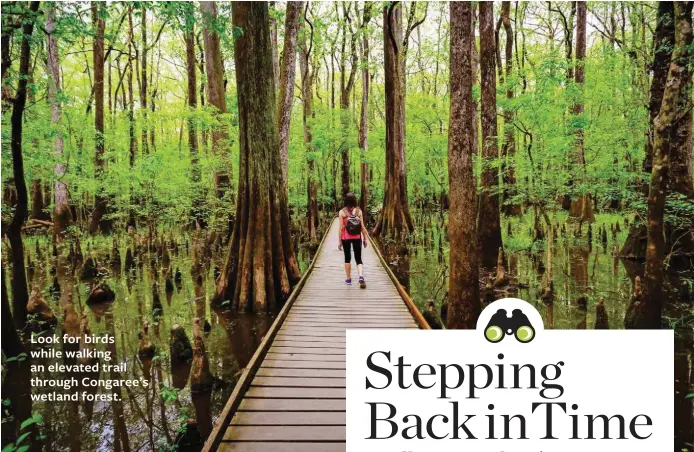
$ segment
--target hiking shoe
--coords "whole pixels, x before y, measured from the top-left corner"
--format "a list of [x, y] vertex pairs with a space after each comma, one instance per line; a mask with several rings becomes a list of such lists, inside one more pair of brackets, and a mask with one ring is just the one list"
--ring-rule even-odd
[[366, 284], [364, 278], [365, 277], [359, 277], [359, 282], [360, 288], [364, 289], [366, 288]]
[[349, 279], [345, 279], [345, 284], [347, 285], [351, 285], [351, 278]]

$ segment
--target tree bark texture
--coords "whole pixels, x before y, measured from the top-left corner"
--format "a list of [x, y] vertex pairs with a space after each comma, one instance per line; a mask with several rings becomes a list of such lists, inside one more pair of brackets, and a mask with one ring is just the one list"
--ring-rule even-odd
[[[369, 187], [369, 169], [366, 157], [368, 150], [368, 112], [370, 81], [370, 71], [369, 67], [370, 53], [370, 48], [368, 35], [364, 29], [362, 37], [362, 91], [358, 143], [360, 151], [360, 183], [361, 189], [359, 198], [361, 210], [367, 221], [368, 209]], [[363, 16], [362, 28], [365, 28], [371, 19], [371, 9], [373, 5], [369, 2], [365, 2]]]
[[[574, 126], [575, 142], [573, 153], [573, 162], [582, 170], [582, 175], [579, 179], [582, 183], [584, 191], [587, 183], [587, 172], [584, 141], [584, 132], [581, 117], [584, 113], [583, 97], [585, 78], [585, 65], [587, 30], [587, 4], [583, 2], [576, 2], [576, 50], [575, 54], [576, 62], [574, 79], [577, 91], [577, 99], [572, 108], [573, 119], [580, 124]], [[595, 220], [590, 193], [582, 193], [573, 197], [570, 208], [570, 216], [585, 221], [591, 222]]]
[[[26, 20], [21, 29], [23, 36], [21, 43], [19, 67], [19, 80], [12, 107], [11, 119], [10, 146], [11, 150], [14, 182], [17, 195], [17, 201], [12, 219], [5, 233], [8, 239], [10, 247], [10, 259], [12, 267], [12, 272], [10, 284], [12, 295], [13, 319], [18, 329], [23, 329], [26, 322], [29, 293], [24, 260], [24, 248], [21, 233], [22, 227], [27, 219], [28, 209], [28, 196], [24, 172], [22, 141], [23, 127], [23, 116], [27, 98], [27, 89], [31, 55], [31, 48], [30, 44], [34, 26], [34, 20]], [[32, 14], [36, 14], [40, 2], [34, 1], [29, 5], [29, 10]]]
[[451, 97], [449, 126], [448, 159], [450, 204], [449, 213], [450, 266], [448, 307], [446, 324], [449, 329], [475, 328], [481, 310], [479, 294], [476, 230], [476, 209], [470, 206], [476, 206], [476, 182], [472, 169], [473, 138], [469, 131], [469, 127], [473, 113], [472, 83], [473, 79], [471, 41], [475, 40], [472, 28], [472, 4], [467, 2], [451, 2], [450, 7], [450, 89]]
[[307, 159], [307, 209], [306, 213], [307, 229], [310, 241], [314, 243], [318, 242], [317, 229], [319, 221], [318, 204], [318, 187], [315, 164], [315, 156], [312, 141], [313, 95], [313, 83], [315, 75], [315, 69], [311, 71], [310, 59], [313, 42], [313, 29], [311, 28], [310, 40], [307, 40], [304, 34], [299, 45], [300, 51], [301, 88], [302, 95], [303, 111], [302, 117], [303, 121], [304, 143]]
[[[132, 60], [134, 35], [133, 30], [132, 7], [129, 7], [128, 18], [129, 23], [128, 44], [128, 53], [129, 55], [127, 64], [128, 68], [128, 100], [127, 98], [128, 108], [129, 134], [129, 145], [130, 165], [131, 169], [134, 166], [137, 152], [137, 142], [135, 134], [134, 101], [133, 74], [133, 58]], [[123, 98], [125, 103], [125, 90]]]
[[[184, 37], [186, 49], [187, 91], [187, 97], [189, 112], [188, 125], [187, 123], [188, 135], [188, 142], [191, 161], [191, 179], [193, 183], [193, 189], [196, 193], [194, 199], [201, 200], [202, 198], [200, 183], [201, 183], [201, 172], [199, 162], [199, 146], [197, 128], [197, 122], [193, 115], [197, 108], [197, 79], [195, 49], [195, 35], [192, 23], [190, 29], [185, 32]], [[204, 218], [201, 203], [194, 202], [193, 207], [193, 215], [197, 223], [202, 226], [204, 225]]]
[[405, 148], [405, 101], [402, 44], [402, 6], [400, 2], [393, 2], [383, 8], [385, 57], [386, 139], [386, 153], [385, 184], [383, 206], [377, 223], [373, 231], [374, 235], [389, 236], [396, 237], [414, 231], [414, 225], [409, 209], [407, 183]]
[[[658, 7], [657, 21], [654, 43], [653, 76], [650, 89], [649, 116], [649, 129], [643, 168], [646, 173], [652, 174], [655, 137], [655, 119], [659, 115], [668, 78], [669, 69], [675, 45], [675, 22], [673, 2], [659, 2]], [[692, 184], [692, 130], [691, 87], [692, 73], [688, 70], [684, 77], [685, 83], [682, 94], [679, 98], [678, 115], [675, 119], [676, 123], [670, 132], [669, 165], [669, 173], [667, 179], [667, 194], [677, 194], [689, 199], [694, 198], [694, 188]], [[694, 234], [683, 227], [666, 223], [665, 228], [665, 254], [671, 253], [675, 256], [694, 257]], [[647, 253], [647, 226], [635, 221], [620, 253], [624, 258], [644, 259]], [[647, 195], [650, 185], [646, 184], [644, 189]]]
[[[658, 7], [654, 40], [654, 57], [652, 67], [653, 75], [650, 88], [649, 111], [649, 123], [648, 138], [646, 144], [646, 154], [643, 163], [643, 171], [650, 175], [652, 171], [652, 166], [654, 139], [654, 121], [660, 111], [674, 45], [675, 27], [673, 2], [664, 1], [658, 3]], [[646, 194], [649, 188], [646, 184]]]
[[147, 12], [146, 3], [143, 2], [141, 8], [141, 45], [142, 47], [140, 67], [141, 71], [140, 96], [140, 110], [142, 113], [141, 144], [143, 154], [148, 154], [149, 150], [148, 143], [148, 88], [147, 66], [148, 62], [147, 31]]
[[273, 79], [272, 52], [268, 4], [261, 2], [234, 2], [232, 6], [233, 25], [244, 32], [234, 42], [239, 115], [239, 143], [240, 147], [239, 182], [236, 219], [226, 262], [218, 282], [214, 302], [221, 306], [227, 299], [234, 310], [264, 312], [273, 311], [288, 298], [292, 288], [300, 278], [299, 268], [291, 244], [290, 228], [286, 192], [282, 184], [282, 170], [276, 121], [276, 103]]
[[[508, 106], [504, 109], [504, 138], [502, 148], [502, 177], [504, 186], [503, 193], [504, 211], [509, 215], [519, 215], [521, 212], [519, 203], [510, 203], [510, 199], [515, 193], [515, 186], [516, 182], [515, 171], [515, 160], [516, 146], [514, 128], [513, 121], [514, 123], [515, 112], [512, 107]], [[506, 38], [505, 49], [505, 59], [504, 78], [501, 85], [506, 84], [506, 97], [509, 103], [514, 97], [513, 81], [511, 81], [513, 68], [513, 52], [514, 38], [510, 16], [510, 1], [502, 2], [501, 22], [503, 26]], [[501, 68], [499, 70], [501, 74]]]
[[[680, 37], [682, 40], [681, 45], [690, 50], [682, 56], [683, 60], [678, 62], [686, 71], [683, 75], [684, 80], [678, 104], [674, 127], [671, 133], [671, 154], [668, 178], [668, 186], [669, 192], [682, 195], [694, 201], [694, 189], [692, 175], [692, 160], [693, 156], [692, 149], [692, 128], [693, 124], [692, 107], [692, 68], [694, 64], [692, 60], [692, 34], [680, 29], [685, 35]], [[678, 26], [682, 28], [691, 27], [691, 14], [684, 11], [685, 18], [678, 18]], [[687, 245], [689, 255], [694, 257], [694, 243], [692, 239], [692, 232]], [[693, 8], [690, 0], [688, 8]]]
[[[342, 134], [340, 139], [341, 171], [341, 188], [343, 197], [351, 191], [350, 186], [350, 170], [351, 166], [350, 162], [349, 129], [352, 121], [350, 106], [350, 98], [355, 84], [358, 61], [358, 57], [356, 45], [358, 35], [352, 28], [352, 22], [350, 14], [351, 5], [342, 2], [343, 15], [342, 32], [342, 46], [340, 54], [340, 118]], [[347, 55], [347, 45], [348, 29], [350, 33], [349, 45], [350, 65], [349, 74], [346, 65]]]
[[208, 25], [215, 25], [218, 17], [216, 2], [210, 1], [200, 2], [200, 8], [203, 13], [206, 25], [203, 30], [203, 37], [205, 48], [205, 63], [207, 78], [207, 101], [215, 107], [216, 124], [212, 127], [212, 154], [220, 156], [223, 162], [223, 169], [216, 169], [214, 173], [214, 183], [217, 195], [220, 199], [230, 187], [229, 167], [230, 161], [229, 136], [228, 129], [219, 116], [227, 113], [227, 109], [224, 85], [224, 72], [221, 48], [220, 34]]
[[[105, 149], [104, 128], [104, 42], [105, 24], [103, 16], [105, 5], [97, 2], [92, 2], [92, 18], [95, 29], [95, 34], [93, 45], [94, 98], [95, 112], [95, 176], [98, 181], [103, 181], [105, 166], [104, 153]], [[107, 198], [100, 186], [95, 196], [95, 205], [90, 224], [90, 233], [95, 233], [99, 230], [104, 233], [109, 233], [111, 229], [111, 220], [104, 218], [107, 213]]]
[[642, 299], [631, 303], [625, 319], [625, 326], [629, 328], [646, 328], [657, 329], [661, 327], [665, 252], [665, 228], [664, 215], [670, 165], [670, 153], [675, 144], [672, 135], [677, 132], [678, 121], [682, 116], [682, 97], [688, 94], [689, 72], [687, 67], [692, 54], [691, 48], [692, 36], [692, 2], [674, 2], [675, 30], [675, 43], [660, 110], [654, 121], [654, 131], [653, 166], [648, 198], [647, 231], [646, 266], [644, 279], [645, 289]]
[[[37, 424], [21, 429], [22, 422], [32, 416], [32, 405], [30, 380], [32, 375], [30, 369], [31, 363], [30, 359], [7, 361], [3, 366], [4, 378], [1, 395], [3, 399], [9, 399], [10, 403], [5, 409], [8, 416], [3, 416], [2, 435], [2, 444], [14, 443], [18, 437], [28, 432], [31, 434], [25, 439], [26, 443], [30, 445], [29, 452], [38, 452], [42, 450], [41, 439], [37, 436], [40, 434]], [[16, 328], [17, 321], [15, 316], [19, 314], [16, 310], [12, 313], [5, 283], [5, 269], [3, 264], [2, 269], [1, 291], [2, 311], [2, 351], [6, 358], [16, 357], [22, 353], [28, 353]]]
[[282, 167], [283, 182], [286, 188], [288, 173], [287, 175], [288, 159], [289, 135], [291, 118], [291, 114], [293, 102], [297, 47], [297, 38], [300, 27], [300, 18], [306, 2], [296, 1], [287, 2], [285, 24], [284, 46], [283, 48], [279, 79], [279, 98], [277, 116], [280, 144], [280, 148]]
[[54, 187], [54, 195], [53, 234], [60, 235], [72, 222], [72, 216], [69, 206], [68, 189], [64, 180], [66, 168], [63, 162], [64, 144], [61, 125], [62, 117], [62, 108], [59, 96], [62, 89], [58, 45], [58, 40], [54, 33], [56, 28], [55, 3], [47, 3], [46, 10], [46, 40], [47, 70], [50, 75], [48, 82], [48, 100], [50, 104], [51, 118], [51, 123], [56, 132], [53, 142], [53, 150], [56, 160], [54, 167], [55, 182]]
[[276, 5], [274, 1], [272, 1], [268, 4], [270, 5], [271, 17], [270, 21], [271, 25], [272, 54], [274, 88], [277, 89], [279, 88], [279, 81], [280, 71], [279, 66], [278, 45], [278, 22], [275, 16], [276, 14]]
[[496, 73], [495, 44], [493, 14], [493, 2], [484, 1], [479, 3], [480, 56], [481, 78], [482, 155], [484, 160], [481, 179], [482, 191], [479, 198], [478, 235], [481, 264], [488, 268], [493, 268], [497, 262], [498, 249], [502, 246], [499, 197], [497, 193], [499, 174], [496, 164], [499, 158], [496, 98]]

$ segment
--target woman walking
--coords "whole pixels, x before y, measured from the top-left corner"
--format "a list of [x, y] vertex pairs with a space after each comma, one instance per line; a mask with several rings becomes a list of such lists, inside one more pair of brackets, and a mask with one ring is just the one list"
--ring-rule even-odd
[[359, 284], [362, 289], [366, 287], [365, 280], [363, 274], [363, 265], [361, 256], [362, 246], [367, 247], [366, 234], [366, 230], [364, 224], [362, 211], [357, 207], [358, 203], [355, 194], [350, 192], [344, 197], [344, 206], [339, 213], [339, 219], [340, 223], [338, 240], [339, 242], [338, 249], [344, 251], [345, 272], [346, 276], [345, 283], [351, 286], [351, 250], [353, 249], [359, 276]]

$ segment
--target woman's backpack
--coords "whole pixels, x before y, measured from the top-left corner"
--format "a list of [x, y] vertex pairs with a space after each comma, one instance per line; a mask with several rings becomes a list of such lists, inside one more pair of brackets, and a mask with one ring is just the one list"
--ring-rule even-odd
[[345, 228], [348, 234], [353, 235], [360, 235], [362, 228], [362, 222], [361, 218], [357, 215], [355, 215], [356, 208], [351, 210], [351, 211], [347, 208], [344, 209], [346, 216], [347, 214], [347, 219], [345, 224]]

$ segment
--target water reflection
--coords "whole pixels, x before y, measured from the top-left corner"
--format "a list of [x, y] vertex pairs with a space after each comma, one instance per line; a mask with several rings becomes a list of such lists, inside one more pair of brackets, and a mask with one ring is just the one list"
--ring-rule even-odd
[[[480, 271], [480, 292], [484, 303], [507, 296], [516, 296], [534, 304], [549, 329], [623, 329], [626, 313], [637, 277], [643, 278], [644, 265], [636, 261], [619, 259], [618, 250], [629, 230], [599, 218], [589, 233], [586, 225], [581, 229], [575, 225], [561, 223], [542, 231], [518, 223], [510, 224], [505, 220], [504, 239], [509, 282], [505, 287], [496, 287], [493, 283], [497, 276]], [[692, 400], [685, 399], [686, 395], [694, 392], [692, 367], [694, 319], [692, 308], [691, 284], [694, 279], [694, 270], [691, 266], [679, 267], [671, 261], [669, 271], [663, 283], [666, 295], [663, 314], [664, 321], [675, 329], [675, 428], [676, 450], [693, 451], [694, 423], [692, 415]], [[445, 311], [448, 282], [448, 249], [445, 220], [433, 221], [428, 213], [422, 213], [417, 219], [416, 231], [413, 236], [407, 259], [402, 259], [402, 253], [387, 259], [394, 273], [409, 290], [412, 297], [422, 310], [426, 310], [429, 302], [433, 301], [436, 307]], [[395, 245], [384, 246], [386, 255]], [[532, 237], [543, 237], [539, 241]]]
[[[511, 249], [507, 245], [504, 262], [510, 283], [501, 287], [494, 283], [498, 276], [496, 272], [480, 272], [480, 292], [483, 296], [488, 282], [493, 290], [493, 299], [509, 296], [517, 296], [534, 304], [543, 315], [547, 327], [561, 329], [589, 328], [594, 326], [596, 321], [596, 307], [602, 302], [601, 311], [605, 313], [611, 329], [621, 329], [636, 276], [643, 277], [643, 264], [630, 260], [619, 259], [612, 251], [627, 232], [622, 232], [603, 246], [589, 246], [585, 235], [576, 237], [573, 233], [559, 233], [555, 239], [540, 242], [518, 238], [522, 231], [517, 227], [511, 243], [528, 245]], [[448, 245], [442, 223], [431, 222], [423, 225], [413, 238], [413, 244], [406, 253], [391, 244], [382, 247], [392, 270], [403, 284], [408, 287], [413, 299], [424, 309], [428, 300], [433, 300], [438, 308], [447, 300]], [[693, 268], [672, 269], [664, 283], [670, 290], [664, 317], [673, 321], [686, 315], [691, 300], [688, 289], [694, 275]], [[552, 308], [542, 302], [543, 287], [548, 285], [551, 280], [554, 294]], [[603, 225], [596, 225], [594, 230], [601, 230]], [[548, 251], [548, 243], [551, 243], [551, 256]], [[389, 253], [396, 248], [398, 253]]]
[[[111, 364], [127, 364], [124, 373], [113, 369], [102, 374], [100, 378], [132, 380], [142, 378], [150, 383], [147, 387], [117, 387], [108, 391], [101, 387], [76, 387], [70, 391], [98, 394], [115, 393], [119, 400], [104, 402], [50, 402], [18, 403], [28, 398], [29, 366], [4, 366], [3, 399], [11, 389], [17, 406], [27, 408], [15, 410], [20, 422], [34, 413], [43, 415], [46, 450], [102, 450], [106, 451], [167, 450], [177, 444], [177, 450], [199, 450], [230, 395], [236, 382], [274, 319], [272, 315], [235, 314], [228, 311], [209, 309], [209, 297], [214, 291], [213, 268], [223, 266], [224, 252], [217, 238], [210, 240], [197, 230], [192, 237], [164, 240], [153, 237], [149, 245], [146, 237], [134, 235], [114, 238], [97, 237], [60, 245], [55, 258], [45, 237], [27, 239], [29, 271], [36, 300], [42, 311], [44, 303], [57, 320], [55, 334], [76, 337], [86, 334], [107, 335], [115, 338], [115, 343], [100, 345], [84, 344], [80, 347], [106, 349], [112, 353]], [[34, 360], [31, 364], [44, 364], [46, 370], [40, 374], [43, 379], [81, 378], [87, 375], [50, 374], [47, 369], [55, 361], [73, 365], [79, 360]], [[298, 256], [302, 270], [307, 267], [311, 254], [300, 246]], [[63, 351], [78, 349], [80, 344], [56, 344]], [[50, 388], [30, 388], [35, 393], [50, 392]], [[11, 431], [12, 425], [3, 422], [3, 431]], [[93, 358], [79, 363], [94, 364]]]

